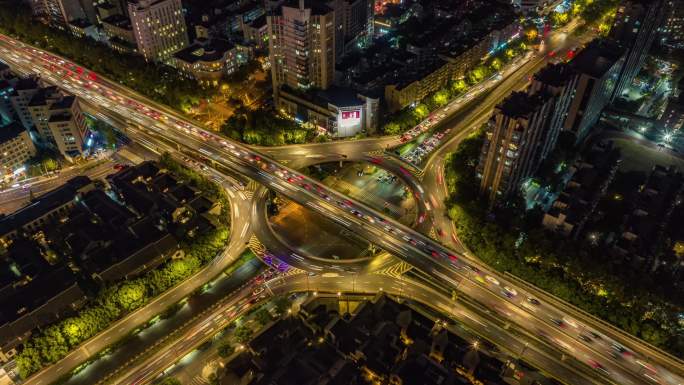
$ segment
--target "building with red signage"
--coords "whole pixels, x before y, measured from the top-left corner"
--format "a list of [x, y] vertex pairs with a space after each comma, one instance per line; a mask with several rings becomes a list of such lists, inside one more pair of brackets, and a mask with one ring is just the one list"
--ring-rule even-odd
[[285, 86], [280, 90], [280, 111], [301, 123], [310, 125], [335, 137], [346, 137], [355, 135], [362, 132], [371, 133], [377, 130], [380, 99], [363, 95], [349, 88], [337, 87], [333, 86], [325, 90], [310, 92], [295, 91]]

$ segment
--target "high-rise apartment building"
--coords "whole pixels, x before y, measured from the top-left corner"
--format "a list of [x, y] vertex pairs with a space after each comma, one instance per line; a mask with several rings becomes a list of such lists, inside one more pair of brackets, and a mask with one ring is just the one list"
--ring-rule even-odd
[[312, 2], [305, 4], [305, 0], [299, 0], [298, 6], [282, 5], [271, 15], [267, 17], [269, 36], [269, 53], [272, 72], [272, 82], [277, 101], [279, 89], [283, 86], [287, 86], [293, 89], [301, 89], [305, 90], [310, 88], [327, 89], [333, 82], [335, 57], [335, 15], [333, 10], [324, 4]]
[[536, 93], [532, 95], [524, 92], [515, 92], [505, 99], [501, 104], [497, 106], [487, 126], [485, 143], [483, 144], [477, 170], [481, 180], [480, 192], [487, 196], [491, 205], [518, 191], [525, 179], [533, 175], [539, 166], [542, 153], [547, 154], [555, 144], [551, 142], [552, 136], [546, 134], [548, 127], [549, 118], [553, 111], [554, 101], [552, 96], [544, 92]]
[[684, 125], [684, 92], [680, 92], [679, 97], [671, 97], [669, 98], [665, 109], [659, 120], [660, 127], [666, 132], [670, 132], [681, 129]]
[[665, 0], [665, 15], [661, 31], [663, 35], [663, 43], [674, 48], [684, 48], [684, 0]]
[[23, 78], [16, 83], [14, 93], [10, 98], [15, 112], [23, 126], [28, 130], [35, 132], [35, 140], [40, 144], [46, 146], [54, 146], [68, 159], [81, 155], [84, 150], [84, 139], [87, 128], [84, 117], [77, 100], [74, 96], [62, 94], [56, 86], [41, 87], [34, 78]]
[[633, 81], [643, 65], [647, 54], [655, 38], [662, 19], [662, 0], [626, 0], [618, 7], [614, 24], [610, 32], [610, 38], [614, 40], [626, 50], [624, 64], [612, 98], [619, 97]]
[[50, 115], [48, 123], [55, 144], [60, 152], [68, 159], [80, 156], [85, 150], [84, 141], [87, 129], [85, 119], [75, 96], [68, 95], [53, 103], [50, 107]]
[[14, 85], [13, 90], [9, 97], [14, 112], [19, 119], [19, 120], [25, 128], [29, 129], [33, 127], [33, 122], [32, 117], [28, 108], [28, 105], [32, 97], [37, 93], [40, 88], [37, 78], [33, 77], [28, 77], [24, 78], [20, 78]]
[[29, 114], [31, 118], [32, 126], [41, 142], [46, 145], [54, 144], [54, 137], [49, 127], [48, 122], [50, 118], [50, 109], [53, 103], [57, 102], [63, 97], [56, 86], [48, 86], [37, 90], [30, 100], [27, 107]]
[[[14, 120], [15, 116], [14, 109], [11, 102], [10, 97], [14, 92], [14, 86], [18, 79], [9, 77], [5, 78], [0, 74], [0, 125], [4, 125]], [[4, 63], [0, 62], [0, 67], [2, 67]]]
[[624, 50], [613, 42], [603, 39], [594, 41], [576, 55], [572, 60], [570, 64], [577, 77], [574, 87], [574, 95], [568, 110], [563, 129], [572, 132], [579, 142], [586, 137], [590, 129], [598, 120], [602, 111], [611, 100], [619, 80], [624, 61]]
[[[30, 3], [34, 15], [43, 19], [48, 23], [56, 28], [65, 29], [68, 23], [73, 20], [85, 17], [86, 15], [84, 12], [83, 5], [80, 0], [31, 0]], [[90, 2], [89, 4], [92, 8], [92, 0], [81, 0], [85, 2]]]
[[130, 0], [128, 4], [128, 10], [138, 51], [147, 61], [164, 62], [171, 58], [173, 53], [184, 48], [189, 44], [186, 26], [180, 0]]
[[[579, 77], [570, 65], [566, 63], [561, 63], [557, 64], [550, 64], [535, 74], [528, 89], [528, 93], [531, 95], [542, 92], [548, 94], [554, 98], [554, 106], [551, 114], [549, 118], [548, 126], [544, 134], [547, 138], [545, 140], [555, 144], [568, 116], [568, 112], [571, 104], [575, 96]], [[538, 153], [540, 161], [546, 158], [548, 152], [552, 150], [554, 146], [545, 146], [543, 150]]]
[[358, 43], [360, 39], [373, 37], [373, 17], [374, 13], [372, 0], [331, 0], [326, 3], [335, 12], [335, 54], [336, 60], [339, 60], [344, 54], [352, 49], [354, 45]]

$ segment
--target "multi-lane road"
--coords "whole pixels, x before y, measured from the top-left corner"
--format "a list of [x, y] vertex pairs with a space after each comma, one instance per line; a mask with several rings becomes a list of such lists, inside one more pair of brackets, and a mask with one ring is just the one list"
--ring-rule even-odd
[[115, 164], [111, 159], [103, 159], [90, 162], [87, 165], [79, 166], [63, 170], [59, 173], [46, 177], [33, 178], [19, 182], [7, 188], [0, 190], [0, 214], [9, 214], [24, 206], [30, 201], [31, 195], [37, 197], [64, 184], [69, 179], [78, 175], [85, 175], [93, 179], [98, 179], [111, 173]]
[[[140, 127], [128, 132], [131, 137], [144, 145], [160, 150], [183, 149], [200, 153], [213, 164], [225, 167], [241, 175], [245, 175], [335, 221], [361, 235], [432, 277], [435, 281], [452, 287], [504, 314], [520, 326], [531, 332], [546, 333], [551, 328], [559, 335], [557, 343], [571, 355], [595, 367], [597, 376], [621, 384], [637, 384], [649, 381], [673, 384], [681, 383], [682, 369], [680, 363], [661, 354], [655, 359], [641, 352], [651, 352], [651, 348], [583, 317], [571, 317], [563, 309], [545, 302], [539, 302], [534, 296], [508, 279], [483, 266], [477, 265], [419, 233], [306, 177], [266, 156], [243, 145], [215, 136], [172, 112], [100, 77], [97, 81], [74, 75], [75, 64], [2, 36], [0, 43], [0, 57], [16, 68], [39, 73], [47, 81], [57, 84], [98, 107], [102, 114], [126, 119]], [[614, 356], [614, 347], [624, 351]], [[425, 195], [419, 192], [417, 198], [423, 199]], [[586, 341], [585, 335], [593, 336]]]
[[[143, 307], [131, 313], [117, 321], [108, 328], [94, 337], [82, 343], [78, 349], [72, 351], [55, 365], [50, 366], [30, 377], [24, 384], [31, 385], [46, 385], [54, 382], [110, 345], [128, 335], [139, 326], [163, 311], [170, 306], [178, 302], [218, 275], [240, 256], [251, 236], [249, 217], [244, 215], [240, 215], [240, 211], [246, 213], [251, 207], [251, 201], [242, 190], [240, 186], [230, 182], [230, 177], [217, 173], [214, 177], [221, 178], [219, 181], [231, 196], [231, 209], [232, 231], [230, 240], [223, 253], [203, 269], [180, 284], [157, 297]], [[111, 164], [107, 163], [106, 168], [90, 176], [107, 175], [113, 171]]]

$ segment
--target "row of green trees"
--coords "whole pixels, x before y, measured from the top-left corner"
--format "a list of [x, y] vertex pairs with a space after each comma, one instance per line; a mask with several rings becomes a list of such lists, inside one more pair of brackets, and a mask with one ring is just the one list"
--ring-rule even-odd
[[501, 49], [473, 68], [466, 72], [465, 77], [450, 80], [446, 86], [424, 98], [421, 102], [414, 107], [406, 107], [389, 118], [382, 128], [382, 132], [387, 135], [395, 135], [400, 134], [414, 127], [428, 116], [431, 112], [445, 105], [451, 100], [465, 93], [474, 86], [498, 72], [510, 61], [526, 52], [528, 46], [535, 43], [539, 36], [535, 33], [525, 33], [523, 37], [512, 42], [505, 48]]
[[[26, 378], [47, 365], [57, 362], [81, 343], [108, 327], [112, 322], [141, 307], [160, 294], [196, 273], [225, 247], [229, 236], [229, 215], [225, 210], [217, 221], [219, 225], [211, 231], [181, 242], [181, 248], [184, 252], [184, 257], [170, 260], [156, 269], [150, 271], [140, 277], [106, 285], [99, 292], [77, 315], [60, 321], [44, 329], [30, 338], [24, 345], [16, 360], [21, 378]], [[197, 186], [220, 200], [224, 200], [222, 209], [229, 210], [229, 204], [222, 189], [215, 184], [193, 171], [181, 166], [167, 155], [162, 157], [161, 163], [181, 179]]]
[[11, 0], [0, 0], [0, 32], [16, 37], [21, 40], [45, 49], [67, 58], [98, 73], [104, 74], [111, 79], [131, 88], [156, 101], [184, 111], [189, 111], [190, 107], [199, 104], [200, 99], [208, 97], [214, 91], [200, 87], [193, 81], [179, 76], [174, 68], [145, 62], [141, 57], [114, 52], [106, 45], [87, 38], [77, 39], [67, 32], [51, 28], [33, 20], [29, 8]]
[[633, 272], [634, 278], [629, 281], [617, 275], [613, 267], [596, 264], [598, 249], [593, 250], [580, 243], [554, 237], [539, 227], [539, 217], [524, 217], [517, 212], [507, 217], [505, 212], [497, 212], [496, 220], [492, 220], [478, 191], [479, 181], [476, 176], [475, 167], [483, 140], [483, 134], [465, 140], [447, 159], [445, 179], [451, 195], [447, 201], [449, 217], [455, 222], [460, 240], [484, 262], [502, 272], [506, 271], [594, 315], [640, 338], [680, 356], [684, 355], [684, 342], [676, 315], [683, 309], [670, 301], [649, 291], [647, 283], [643, 285], [637, 283], [648, 279], [644, 277], [639, 278], [640, 272]]
[[224, 135], [238, 141], [253, 145], [274, 146], [288, 144], [300, 144], [312, 140], [315, 134], [314, 130], [304, 128], [293, 121], [280, 116], [270, 110], [261, 108], [256, 110], [252, 110], [245, 107], [240, 107], [234, 111], [234, 113], [222, 126], [221, 131]]
[[582, 18], [588, 25], [595, 26], [601, 34], [605, 35], [609, 31], [613, 21], [619, 0], [575, 0], [570, 8], [562, 12], [556, 11], [551, 14], [550, 20], [553, 26], [558, 27], [565, 25], [571, 20], [577, 17]]

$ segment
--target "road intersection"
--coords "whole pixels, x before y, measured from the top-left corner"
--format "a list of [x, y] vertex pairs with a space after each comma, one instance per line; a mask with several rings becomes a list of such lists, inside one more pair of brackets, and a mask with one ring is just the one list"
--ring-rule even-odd
[[[126, 133], [137, 142], [155, 151], [176, 153], [193, 152], [207, 159], [210, 169], [221, 170], [245, 176], [343, 225], [428, 275], [442, 286], [456, 290], [508, 319], [531, 334], [542, 336], [549, 344], [562, 347], [567, 353], [582, 362], [602, 362], [608, 373], [594, 371], [594, 375], [604, 381], [622, 384], [639, 384], [655, 376], [660, 383], [682, 384], [682, 366], [681, 362], [588, 316], [568, 310], [569, 306], [556, 302], [528, 306], [539, 296], [534, 288], [524, 287], [504, 275], [497, 273], [456, 249], [452, 251], [413, 229], [404, 226], [359, 202], [352, 201], [340, 193], [333, 191], [275, 160], [287, 160], [274, 149], [267, 154], [217, 137], [165, 108], [102, 78], [95, 83], [66, 77], [53, 67], [68, 68], [71, 64], [64, 60], [2, 37], [0, 57], [26, 72], [40, 72], [45, 80], [65, 88], [96, 108], [98, 113], [125, 123]], [[233, 231], [227, 257], [215, 261], [203, 271], [225, 263], [241, 249], [250, 235], [248, 216], [252, 207], [240, 205], [233, 212]], [[351, 156], [355, 142], [329, 144], [323, 159], [339, 160]], [[69, 370], [69, 365], [60, 361], [29, 379], [26, 383], [41, 384], [41, 377], [49, 378]], [[312, 162], [321, 162], [322, 145], [311, 145], [286, 150], [293, 156], [302, 159], [295, 151], [310, 151]], [[440, 160], [440, 152], [428, 161], [426, 177], [439, 185], [441, 167], [433, 165]], [[493, 97], [490, 105], [478, 112], [469, 125], [454, 138], [476, 125], [496, 103]], [[373, 148], [385, 149], [396, 138], [377, 143], [370, 139], [360, 146], [369, 152]], [[443, 191], [443, 187], [433, 189], [416, 183], [415, 191], [422, 202], [428, 202], [426, 192]], [[629, 358], [613, 357], [611, 353], [613, 343], [626, 347], [632, 354]], [[592, 344], [578, 338], [587, 331], [601, 336], [601, 342]], [[92, 353], [94, 349], [77, 349], [66, 358], [74, 355]], [[558, 319], [578, 327], [562, 328], [558, 326]], [[644, 363], [657, 368], [657, 373], [648, 372]], [[293, 264], [291, 255], [281, 256], [284, 261]], [[82, 362], [84, 357], [74, 356], [72, 363]], [[448, 149], [457, 139], [451, 139], [444, 148]], [[289, 167], [297, 164], [295, 159], [287, 163]], [[520, 77], [510, 87], [519, 86]], [[99, 335], [92, 340], [103, 341]], [[201, 279], [191, 280], [194, 285]], [[542, 59], [534, 65], [544, 64]], [[231, 198], [240, 193], [236, 190]]]

